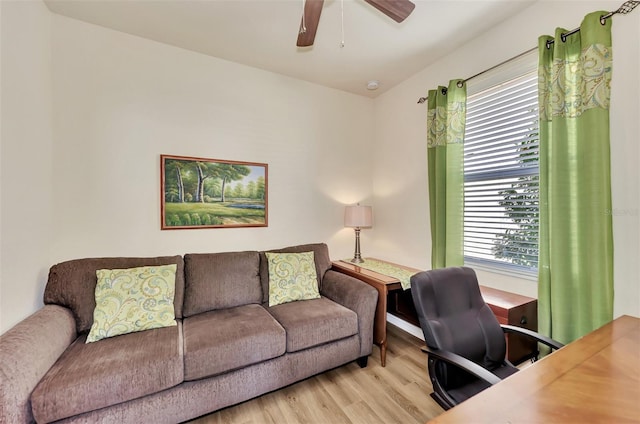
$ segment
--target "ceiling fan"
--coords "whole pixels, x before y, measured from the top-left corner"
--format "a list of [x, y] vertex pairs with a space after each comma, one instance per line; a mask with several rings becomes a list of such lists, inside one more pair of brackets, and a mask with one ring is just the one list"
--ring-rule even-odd
[[[300, 28], [297, 40], [297, 47], [307, 47], [313, 45], [324, 1], [325, 0], [305, 0], [303, 16], [301, 20]], [[364, 0], [368, 3], [392, 19], [399, 23], [405, 20], [411, 13], [415, 7], [415, 4], [408, 0]]]

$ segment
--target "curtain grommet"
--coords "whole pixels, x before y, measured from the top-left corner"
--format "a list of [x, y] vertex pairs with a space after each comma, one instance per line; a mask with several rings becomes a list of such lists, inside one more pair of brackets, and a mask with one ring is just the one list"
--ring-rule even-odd
[[562, 42], [566, 42], [567, 38], [567, 37], [566, 33], [562, 33], [560, 39], [561, 37]]
[[599, 19], [602, 26], [606, 25], [606, 19], [605, 15], [601, 15]]
[[464, 85], [464, 81], [463, 80], [459, 80], [456, 84], [458, 88], [463, 88]]

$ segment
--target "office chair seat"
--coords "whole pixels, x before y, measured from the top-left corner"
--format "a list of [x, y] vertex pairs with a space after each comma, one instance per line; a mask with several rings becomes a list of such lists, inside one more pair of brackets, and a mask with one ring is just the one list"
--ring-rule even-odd
[[[448, 393], [458, 404], [491, 386], [491, 384], [481, 379], [473, 379], [468, 383], [458, 388], [449, 389]], [[495, 374], [498, 378], [503, 379], [519, 371], [518, 368], [510, 364], [504, 364], [504, 365], [490, 371]]]

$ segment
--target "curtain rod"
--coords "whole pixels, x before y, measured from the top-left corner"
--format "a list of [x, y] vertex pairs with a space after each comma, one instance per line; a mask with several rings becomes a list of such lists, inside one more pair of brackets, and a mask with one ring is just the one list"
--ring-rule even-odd
[[[600, 17], [600, 21], [602, 25], [605, 25], [605, 21], [616, 14], [627, 14], [640, 4], [640, 0], [629, 0], [622, 4], [618, 9]], [[467, 78], [463, 80], [458, 81], [457, 85], [461, 88], [464, 83], [488, 72], [513, 60], [517, 59], [539, 48], [536, 46], [504, 61]], [[563, 42], [567, 40], [565, 38], [580, 31], [579, 27], [560, 35]], [[417, 102], [417, 104], [425, 103], [429, 96], [426, 97], [420, 97]], [[547, 49], [554, 43], [554, 40], [547, 40]]]

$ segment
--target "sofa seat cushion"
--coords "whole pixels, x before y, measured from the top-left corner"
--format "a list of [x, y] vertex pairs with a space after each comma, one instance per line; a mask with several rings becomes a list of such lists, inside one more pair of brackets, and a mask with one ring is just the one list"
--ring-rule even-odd
[[155, 329], [112, 337], [93, 343], [85, 344], [86, 335], [79, 337], [63, 354], [38, 384], [32, 394], [31, 401], [34, 418], [38, 422], [50, 422], [124, 402], [158, 392], [180, 384], [183, 380], [182, 332], [180, 322], [177, 326]]
[[184, 323], [185, 357], [185, 380], [189, 381], [212, 376], [284, 355], [286, 343], [285, 330], [261, 305], [251, 304], [233, 308], [211, 311], [185, 318]]
[[307, 300], [282, 304], [268, 308], [270, 312], [286, 331], [287, 345], [287, 352], [294, 352], [348, 337], [358, 333], [358, 318], [355, 312], [325, 297], [319, 299]]

